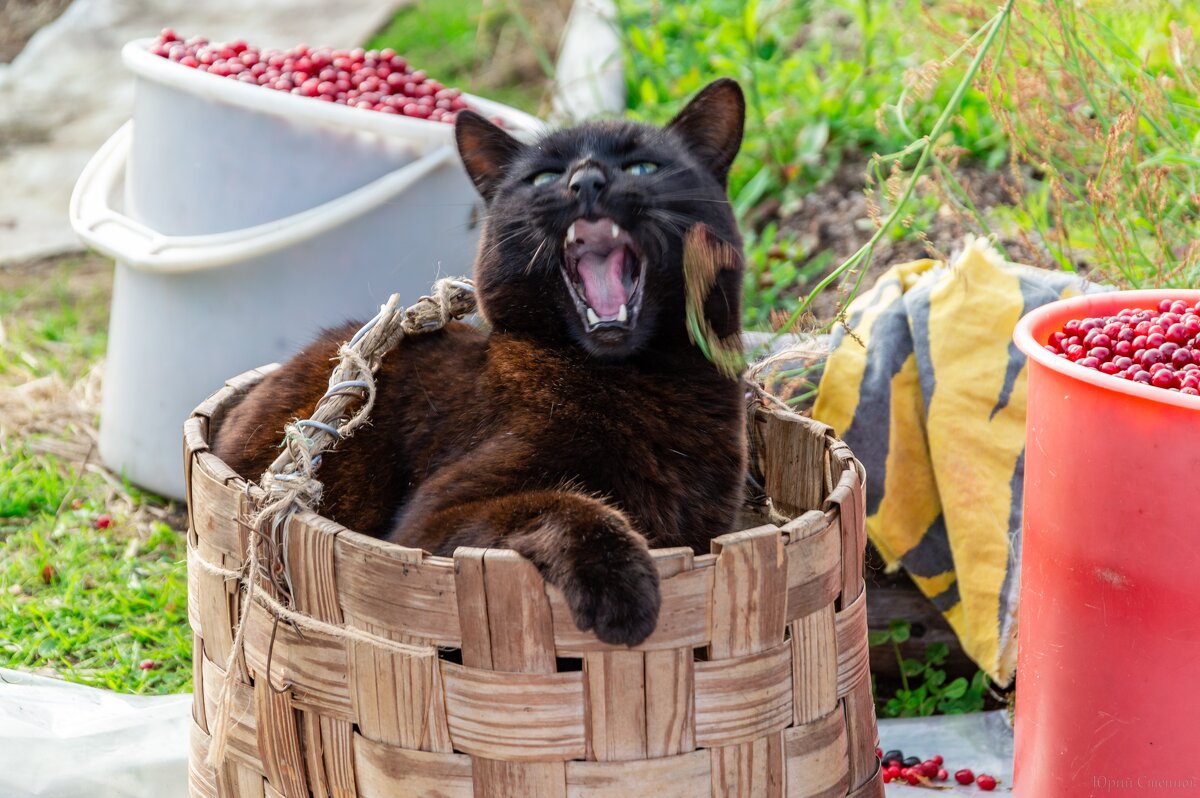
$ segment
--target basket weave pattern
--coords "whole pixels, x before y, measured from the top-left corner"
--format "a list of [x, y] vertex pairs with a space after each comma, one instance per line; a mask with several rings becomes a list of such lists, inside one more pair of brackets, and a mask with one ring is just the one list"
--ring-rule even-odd
[[[259, 492], [209, 452], [206, 440], [223, 413], [268, 371], [241, 374], [197, 409], [184, 430], [189, 507], [189, 616], [194, 633], [194, 691], [190, 794], [226, 798], [394, 798], [398, 796], [553, 798], [738, 796], [744, 798], [877, 798], [884, 794], [874, 750], [877, 738], [869, 675], [863, 567], [865, 505], [862, 468], [828, 427], [783, 410], [759, 407], [751, 423], [756, 465], [776, 510], [793, 519], [780, 525], [762, 524], [713, 540], [711, 555], [695, 556], [689, 548], [654, 551], [661, 578], [662, 608], [656, 632], [634, 649], [610, 646], [576, 628], [559, 590], [545, 585], [534, 568], [511, 551], [464, 548], [450, 560], [365, 537], [310, 512], [291, 517], [283, 539], [294, 608], [345, 633], [296, 628], [256, 602], [246, 612], [245, 665], [224, 674], [242, 607], [237, 581], [221, 574], [240, 570]], [[232, 707], [226, 758], [217, 768], [206, 764], [214, 704], [224, 685]]]

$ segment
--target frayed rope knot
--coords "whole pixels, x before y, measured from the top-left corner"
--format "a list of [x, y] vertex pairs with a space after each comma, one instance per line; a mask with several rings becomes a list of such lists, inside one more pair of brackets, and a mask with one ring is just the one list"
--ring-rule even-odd
[[[259, 484], [265, 495], [250, 525], [242, 571], [221, 571], [226, 578], [238, 578], [243, 595], [235, 637], [224, 670], [226, 678], [216, 699], [217, 716], [210, 726], [211, 740], [206, 763], [217, 768], [224, 762], [231, 720], [233, 670], [245, 671], [244, 642], [249, 607], [256, 602], [278, 620], [354, 640], [361, 634], [320, 623], [292, 609], [290, 571], [286, 563], [288, 521], [295, 513], [317, 509], [323, 494], [323, 484], [315, 477], [323, 455], [369, 420], [377, 396], [374, 376], [384, 356], [406, 336], [439, 330], [452, 320], [474, 313], [476, 305], [473, 282], [465, 278], [446, 278], [435, 283], [432, 293], [406, 309], [400, 308], [399, 295], [393, 294], [374, 317], [338, 350], [339, 359], [329, 379], [329, 387], [309, 419], [297, 419], [285, 426], [282, 452], [262, 476]], [[277, 598], [264, 594], [256, 597], [256, 584], [261, 578]], [[197, 557], [188, 561], [193, 566], [202, 561]]]

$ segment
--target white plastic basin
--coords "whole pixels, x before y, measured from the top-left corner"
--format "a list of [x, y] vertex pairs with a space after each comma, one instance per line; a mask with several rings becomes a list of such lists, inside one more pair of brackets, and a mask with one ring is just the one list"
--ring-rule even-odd
[[470, 274], [477, 238], [472, 221], [472, 188], [452, 147], [442, 147], [337, 199], [286, 218], [242, 230], [198, 236], [166, 236], [128, 218], [113, 207], [128, 156], [131, 122], [103, 146], [79, 178], [70, 205], [71, 224], [88, 245], [117, 260], [103, 394], [99, 450], [103, 462], [135, 483], [172, 498], [184, 497], [180, 429], [192, 408], [230, 376], [262, 363], [286, 359], [322, 328], [371, 316], [392, 291], [416, 301], [439, 275]]
[[[133, 219], [167, 235], [193, 235], [232, 231], [279, 219], [335, 199], [413, 161], [436, 148], [454, 143], [452, 125], [327, 103], [205, 73], [149, 53], [150, 38], [127, 43], [122, 52], [124, 64], [135, 74], [134, 130], [125, 181], [125, 212]], [[540, 125], [536, 119], [509, 107], [466, 94], [467, 103], [487, 116], [502, 118], [508, 128], [519, 134], [528, 134]]]

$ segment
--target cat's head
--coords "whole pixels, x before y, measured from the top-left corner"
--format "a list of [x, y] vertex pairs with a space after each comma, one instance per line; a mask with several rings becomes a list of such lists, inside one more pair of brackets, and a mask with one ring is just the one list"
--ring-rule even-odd
[[[661, 128], [629, 122], [593, 122], [551, 133], [526, 145], [475, 113], [460, 112], [455, 133], [463, 164], [488, 206], [476, 267], [478, 299], [485, 318], [498, 330], [575, 343], [592, 356], [611, 359], [631, 356], [651, 342], [685, 339], [682, 243], [689, 229], [702, 222], [713, 236], [741, 252], [741, 242], [726, 190], [727, 174], [742, 140], [745, 105], [738, 83], [724, 78], [707, 86], [670, 123]], [[722, 337], [739, 330], [741, 270], [738, 266], [720, 277], [705, 308], [713, 327]]]

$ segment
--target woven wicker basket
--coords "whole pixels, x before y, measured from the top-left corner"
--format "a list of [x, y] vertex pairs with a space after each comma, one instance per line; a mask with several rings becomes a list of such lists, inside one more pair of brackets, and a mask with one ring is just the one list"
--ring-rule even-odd
[[194, 632], [194, 700], [190, 786], [192, 796], [383, 798], [407, 796], [539, 798], [757, 796], [797, 798], [882, 796], [869, 672], [862, 562], [865, 543], [862, 467], [829, 428], [784, 410], [759, 407], [751, 419], [754, 466], [777, 512], [793, 520], [777, 525], [750, 520], [751, 528], [713, 540], [711, 555], [671, 548], [653, 552], [662, 578], [662, 609], [656, 632], [633, 650], [609, 646], [575, 627], [560, 592], [544, 584], [533, 567], [508, 550], [462, 549], [450, 560], [365, 537], [310, 512], [293, 516], [284, 536], [294, 609], [346, 631], [339, 635], [295, 628], [255, 601], [245, 615], [245, 673], [233, 672], [226, 690], [232, 711], [223, 765], [206, 765], [212, 723], [241, 609], [238, 585], [215, 570], [241, 568], [257, 491], [208, 451], [206, 440], [226, 411], [268, 370], [242, 374], [198, 408], [184, 428], [189, 518], [189, 615]]

